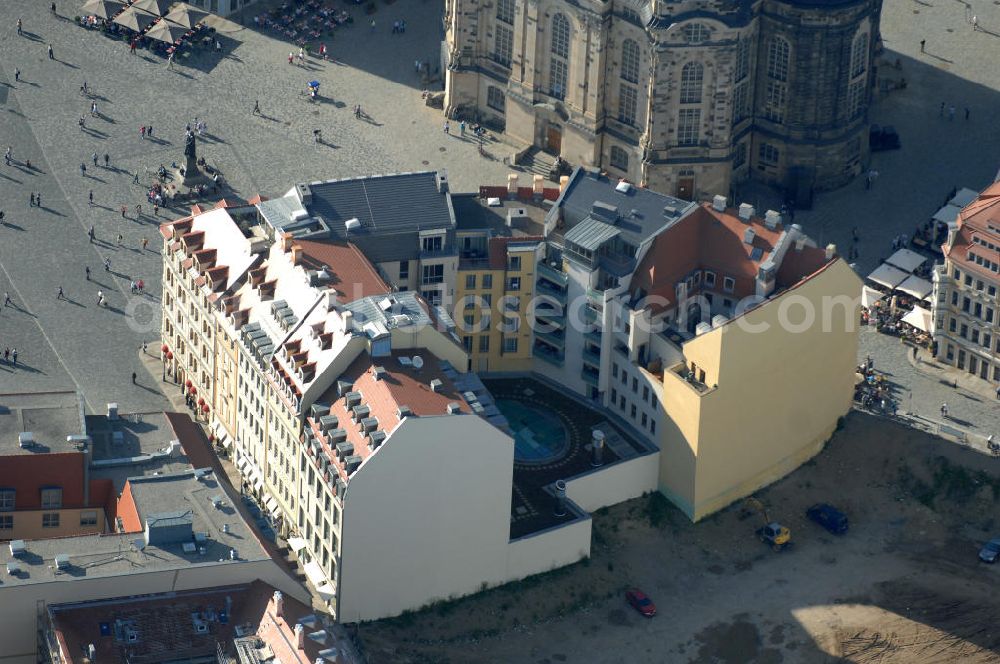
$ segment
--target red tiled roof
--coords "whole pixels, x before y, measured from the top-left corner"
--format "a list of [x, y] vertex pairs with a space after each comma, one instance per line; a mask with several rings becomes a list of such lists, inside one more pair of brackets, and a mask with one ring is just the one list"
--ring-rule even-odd
[[123, 531], [127, 533], [143, 532], [143, 527], [132, 495], [130, 482], [127, 480], [117, 505], [117, 516], [122, 522]]
[[[655, 238], [652, 245], [637, 269], [632, 284], [634, 288], [641, 288], [648, 295], [664, 298], [668, 303], [668, 308], [676, 305], [676, 284], [696, 270], [707, 270], [716, 273], [716, 290], [722, 291], [724, 277], [733, 277], [735, 285], [732, 295], [737, 299], [755, 294], [755, 280], [760, 266], [773, 251], [782, 231], [767, 229], [757, 218], [748, 224], [730, 211], [720, 212], [705, 204]], [[800, 250], [791, 247], [785, 255], [776, 278], [778, 287], [786, 287], [813, 273], [826, 264], [825, 250], [813, 247], [804, 247]], [[744, 233], [751, 227], [755, 234], [752, 244], [744, 243]], [[761, 256], [756, 260], [750, 259], [753, 249], [761, 249]]]
[[251, 205], [255, 205], [259, 204], [268, 200], [268, 197], [264, 196], [260, 194], [257, 194], [250, 198], [247, 204]]
[[[41, 510], [41, 488], [48, 486], [61, 487], [63, 491], [63, 505], [68, 508], [77, 507], [84, 507], [84, 472], [83, 463], [86, 457], [79, 452], [52, 452], [28, 455], [15, 454], [1, 456], [0, 461], [0, 486], [15, 490], [15, 510]], [[92, 497], [90, 506], [99, 505]]]
[[[372, 358], [366, 353], [361, 354], [337, 380], [353, 383], [353, 390], [362, 394], [361, 404], [369, 406], [369, 417], [378, 418], [378, 429], [390, 433], [400, 421], [396, 410], [401, 406], [408, 406], [413, 416], [446, 416], [449, 403], [458, 403], [463, 413], [472, 412], [452, 381], [437, 367], [437, 358], [425, 353], [423, 369], [419, 370], [401, 365], [398, 358], [420, 353], [411, 350], [406, 353], [395, 351], [391, 357]], [[329, 414], [338, 417], [338, 428], [346, 429], [348, 441], [354, 445], [354, 455], [366, 458], [371, 454], [366, 439], [359, 430], [346, 406], [346, 399], [338, 396], [335, 381], [329, 390], [316, 401], [320, 403], [332, 403]], [[344, 478], [343, 466], [337, 462], [319, 429], [319, 417], [309, 419], [317, 436], [323, 443]], [[374, 368], [378, 366], [384, 367], [387, 373], [383, 379], [375, 380]], [[429, 384], [436, 379], [442, 382], [440, 390], [434, 393]]]
[[301, 249], [299, 264], [309, 270], [327, 269], [333, 276], [330, 286], [336, 290], [342, 300], [351, 301], [366, 297], [388, 293], [391, 289], [379, 275], [374, 266], [354, 244], [345, 242], [329, 242], [305, 240], [299, 240], [293, 244]]
[[982, 192], [977, 199], [961, 210], [957, 218], [958, 227], [949, 246], [946, 242], [942, 249], [946, 257], [959, 264], [966, 269], [995, 283], [1000, 282], [1000, 275], [968, 258], [968, 253], [971, 249], [978, 255], [992, 262], [1000, 263], [1000, 250], [992, 250], [974, 241], [977, 237], [996, 246], [1000, 246], [1000, 232], [990, 229], [1000, 229], [1000, 182], [996, 182]]

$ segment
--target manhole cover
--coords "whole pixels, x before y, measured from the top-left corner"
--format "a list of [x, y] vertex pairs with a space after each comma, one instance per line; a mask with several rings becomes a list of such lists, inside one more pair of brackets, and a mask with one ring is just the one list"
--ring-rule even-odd
[[421, 162], [422, 165], [429, 165], [429, 161], [424, 160], [424, 161]]
[[439, 147], [439, 151], [441, 152], [445, 152], [446, 150], [446, 148], [444, 147]]

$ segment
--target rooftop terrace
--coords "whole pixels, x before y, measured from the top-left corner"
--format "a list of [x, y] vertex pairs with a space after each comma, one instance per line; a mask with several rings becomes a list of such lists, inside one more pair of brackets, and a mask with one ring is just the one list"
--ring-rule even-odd
[[[0, 394], [0, 455], [20, 454], [25, 455], [78, 451], [77, 442], [67, 442], [67, 436], [85, 434], [83, 401], [75, 391], [57, 392]], [[33, 433], [33, 444], [22, 446], [19, 435], [26, 432]]]

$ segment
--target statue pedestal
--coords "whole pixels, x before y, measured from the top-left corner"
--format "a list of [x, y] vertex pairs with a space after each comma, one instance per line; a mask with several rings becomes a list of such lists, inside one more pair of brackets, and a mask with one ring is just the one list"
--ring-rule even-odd
[[178, 178], [183, 186], [191, 187], [211, 181], [206, 175], [201, 172], [194, 157], [188, 157], [184, 169], [183, 176], [178, 170]]

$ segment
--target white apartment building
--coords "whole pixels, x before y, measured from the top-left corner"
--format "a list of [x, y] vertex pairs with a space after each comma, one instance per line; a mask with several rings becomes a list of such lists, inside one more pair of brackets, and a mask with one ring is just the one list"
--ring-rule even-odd
[[1000, 385], [1000, 300], [997, 293], [1000, 288], [1000, 180], [983, 190], [976, 199], [961, 210], [943, 248], [945, 262], [934, 271], [934, 338], [936, 359], [964, 371], [996, 386]]

